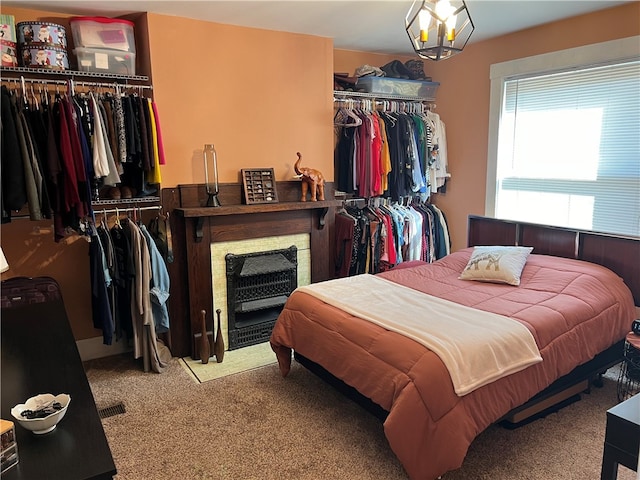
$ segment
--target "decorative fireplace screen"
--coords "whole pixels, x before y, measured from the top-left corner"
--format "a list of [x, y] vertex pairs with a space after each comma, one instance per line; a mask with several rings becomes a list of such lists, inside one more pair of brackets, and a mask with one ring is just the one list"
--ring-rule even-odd
[[235, 349], [268, 341], [275, 322], [289, 296], [297, 286], [297, 246], [292, 246], [286, 249], [237, 255], [230, 253], [226, 255], [228, 331], [229, 350]]

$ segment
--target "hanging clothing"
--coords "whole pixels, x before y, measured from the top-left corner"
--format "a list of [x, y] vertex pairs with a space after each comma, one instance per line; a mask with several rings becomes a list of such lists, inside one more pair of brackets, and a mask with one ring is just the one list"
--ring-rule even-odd
[[[151, 147], [152, 149], [152, 163], [150, 172], [147, 175], [147, 182], [153, 184], [160, 184], [162, 181], [160, 169], [161, 159], [161, 136], [156, 120], [156, 114], [153, 108], [153, 104], [149, 98], [148, 101], [148, 108], [150, 113], [149, 118], [151, 127], [150, 129], [152, 141]], [[162, 151], [162, 157], [164, 160], [164, 154]]]
[[335, 219], [335, 278], [341, 278], [349, 275], [352, 263], [355, 232], [355, 228], [357, 224], [357, 219], [344, 210], [336, 212]]
[[446, 181], [451, 176], [448, 172], [447, 144], [446, 141], [446, 128], [439, 115], [433, 112], [427, 111], [425, 117], [431, 133], [431, 146], [429, 152], [430, 157], [429, 164], [429, 183], [432, 189], [432, 192], [436, 192], [445, 187]]
[[169, 297], [169, 275], [164, 261], [145, 225], [131, 220], [116, 218], [114, 226], [108, 230], [103, 216], [99, 226], [90, 228], [91, 241], [90, 246], [93, 326], [102, 330], [105, 344], [111, 344], [113, 337], [117, 340], [127, 339], [133, 344], [134, 358], [143, 358], [145, 371], [162, 372], [166, 366], [171, 354], [157, 337], [157, 333], [163, 333], [169, 331], [169, 316], [166, 302]]
[[133, 323], [130, 306], [133, 300], [132, 293], [133, 289], [132, 285], [136, 274], [130, 237], [117, 219], [115, 224], [110, 230], [110, 234], [114, 250], [115, 264], [114, 272], [112, 274], [114, 293], [113, 292], [114, 304], [111, 309], [115, 312], [115, 325], [118, 338], [123, 334], [129, 338], [133, 338]]
[[408, 205], [391, 202], [379, 205], [374, 202], [362, 207], [348, 204], [336, 212], [335, 223], [336, 236], [335, 278], [366, 273], [374, 274], [388, 270], [401, 263], [416, 260], [431, 262], [450, 254], [450, 240], [446, 219], [443, 212], [432, 204], [415, 200]]
[[135, 223], [129, 221], [124, 224], [130, 229], [132, 241], [132, 249], [134, 253], [134, 259], [136, 275], [133, 287], [133, 301], [131, 305], [133, 325], [134, 358], [144, 358], [146, 371], [149, 367], [154, 371], [160, 373], [166, 368], [167, 364], [164, 348], [160, 348], [157, 339], [151, 305], [150, 285], [151, 281], [151, 267], [148, 246], [138, 227]]
[[103, 343], [111, 346], [115, 327], [110, 304], [110, 298], [108, 290], [111, 283], [111, 278], [107, 266], [105, 251], [96, 229], [92, 228], [90, 234], [89, 250], [90, 264], [92, 318], [94, 327], [101, 330], [103, 334]]
[[145, 225], [139, 225], [140, 231], [146, 241], [149, 252], [152, 278], [150, 293], [153, 319], [156, 333], [166, 333], [169, 329], [169, 315], [166, 303], [169, 297], [170, 284], [170, 280], [167, 268], [163, 258]]
[[23, 159], [24, 175], [30, 218], [32, 220], [42, 220], [41, 204], [42, 176], [36, 158], [30, 133], [26, 121], [23, 109], [17, 112], [17, 127], [18, 138]]
[[27, 202], [23, 158], [20, 149], [16, 121], [15, 102], [6, 86], [2, 86], [0, 99], [2, 132], [0, 149], [2, 153], [1, 165], [2, 171], [2, 223], [11, 222], [11, 211], [20, 210]]
[[446, 181], [450, 176], [447, 170], [445, 126], [437, 114], [424, 109], [421, 102], [383, 102], [382, 111], [354, 109], [353, 113], [362, 121], [357, 125], [342, 121], [343, 115], [336, 125], [336, 147], [334, 151], [334, 161], [337, 190], [364, 198], [379, 196], [389, 197], [394, 201], [420, 193], [423, 200], [427, 200], [430, 194], [445, 188]]
[[53, 97], [46, 91], [40, 95], [40, 102], [33, 94], [28, 98], [2, 85], [2, 143], [0, 147], [2, 174], [2, 223], [10, 222], [12, 213], [27, 206], [31, 220], [53, 218], [54, 240], [58, 242], [68, 235], [69, 228], [80, 232], [84, 220], [93, 216], [92, 205], [101, 186], [129, 186], [135, 196], [144, 196], [158, 193], [158, 188], [148, 186], [161, 182], [160, 167], [165, 161], [156, 105], [149, 99], [136, 95], [121, 94], [119, 86], [113, 94], [80, 93], [72, 96], [68, 93], [57, 94]]

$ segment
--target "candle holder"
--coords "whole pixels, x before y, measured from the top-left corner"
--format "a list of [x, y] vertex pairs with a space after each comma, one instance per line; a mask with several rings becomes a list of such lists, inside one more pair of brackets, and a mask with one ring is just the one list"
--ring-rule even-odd
[[207, 207], [219, 207], [221, 204], [218, 198], [219, 188], [217, 162], [217, 153], [213, 144], [205, 144], [203, 152], [205, 176], [206, 190], [208, 196], [206, 204]]

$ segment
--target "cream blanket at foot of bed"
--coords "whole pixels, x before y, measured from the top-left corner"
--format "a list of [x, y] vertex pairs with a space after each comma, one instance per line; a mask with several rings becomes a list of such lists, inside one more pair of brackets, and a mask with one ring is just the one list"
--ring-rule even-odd
[[353, 315], [415, 340], [436, 353], [448, 369], [457, 395], [461, 396], [500, 378], [519, 371], [543, 360], [531, 332], [522, 324], [507, 317], [475, 309], [423, 293], [370, 274], [364, 274], [298, 287], [297, 291], [304, 292]]

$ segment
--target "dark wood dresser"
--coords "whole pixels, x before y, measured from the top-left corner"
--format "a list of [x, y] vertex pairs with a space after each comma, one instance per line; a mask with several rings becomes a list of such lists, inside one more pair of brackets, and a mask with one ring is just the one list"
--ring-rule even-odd
[[[69, 323], [62, 299], [39, 303], [26, 304], [11, 308], [3, 308], [0, 321], [1, 349], [1, 418], [14, 421], [19, 460], [18, 464], [2, 474], [3, 480], [27, 479], [32, 480], [52, 479], [57, 480], [111, 479], [116, 473], [116, 468]], [[67, 393], [72, 397], [66, 415], [51, 433], [36, 435], [20, 426], [11, 415], [10, 408], [40, 393]]]

